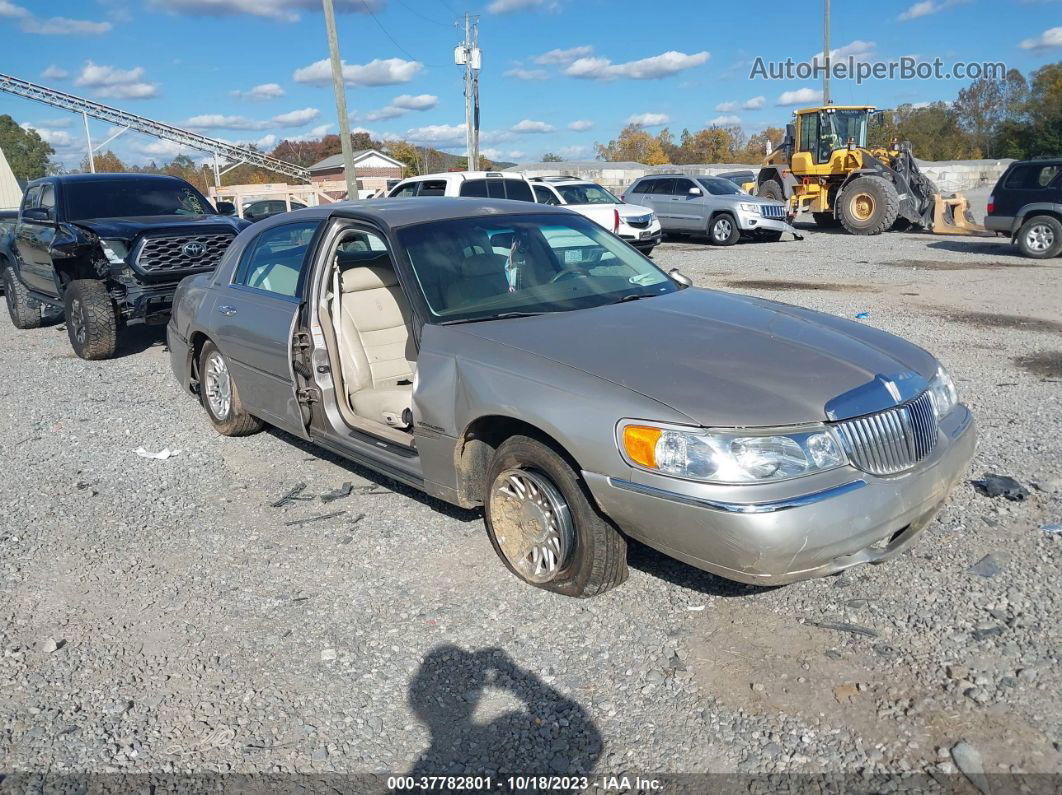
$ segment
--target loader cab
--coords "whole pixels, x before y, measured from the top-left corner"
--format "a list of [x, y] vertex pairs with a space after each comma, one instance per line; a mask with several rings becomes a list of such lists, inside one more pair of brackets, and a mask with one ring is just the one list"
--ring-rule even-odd
[[[857, 148], [866, 148], [870, 116], [876, 108], [868, 106], [827, 106], [796, 111], [796, 135], [797, 145], [794, 157], [794, 172], [805, 173], [812, 170], [810, 166], [828, 164], [834, 151], [850, 146]], [[803, 159], [805, 168], [801, 169], [797, 158]]]

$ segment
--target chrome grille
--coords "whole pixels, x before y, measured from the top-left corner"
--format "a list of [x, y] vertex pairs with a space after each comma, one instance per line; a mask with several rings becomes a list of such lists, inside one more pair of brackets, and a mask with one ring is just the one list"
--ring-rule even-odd
[[633, 228], [644, 229], [649, 227], [653, 216], [651, 215], [635, 216], [631, 216], [623, 219], [627, 225]]
[[900, 406], [877, 413], [836, 423], [843, 444], [855, 466], [871, 474], [884, 475], [900, 472], [912, 467], [931, 453], [935, 446], [937, 437], [937, 424], [929, 392], [924, 392], [916, 398]]
[[785, 216], [785, 209], [784, 205], [774, 204], [760, 204], [760, 211], [763, 217], [775, 219], [783, 219]]
[[[145, 238], [136, 254], [135, 266], [146, 273], [161, 273], [194, 269], [199, 270], [213, 269], [218, 265], [222, 256], [235, 237], [230, 233], [170, 236], [158, 236]], [[191, 243], [194, 254], [196, 243], [202, 252], [196, 257], [185, 250]]]

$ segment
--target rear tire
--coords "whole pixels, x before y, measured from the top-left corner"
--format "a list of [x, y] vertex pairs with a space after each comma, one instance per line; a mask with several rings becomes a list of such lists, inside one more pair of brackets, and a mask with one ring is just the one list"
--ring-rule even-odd
[[1042, 215], [1033, 217], [1025, 222], [1017, 233], [1017, 244], [1019, 249], [1024, 256], [1037, 259], [1046, 259], [1054, 257], [1062, 253], [1062, 223], [1057, 219], [1051, 216]]
[[898, 216], [899, 206], [899, 198], [895, 186], [886, 179], [876, 176], [865, 176], [857, 178], [847, 185], [839, 195], [838, 204], [838, 216], [843, 227], [850, 233], [856, 235], [878, 235], [890, 229]]
[[75, 354], [84, 360], [99, 360], [112, 358], [116, 350], [118, 325], [116, 308], [104, 284], [99, 281], [88, 279], [70, 281], [64, 292], [64, 306], [68, 336]]
[[815, 224], [819, 227], [824, 229], [833, 228], [838, 228], [840, 225], [840, 221], [835, 217], [833, 213], [827, 212], [815, 212], [817, 213], [812, 213]]
[[264, 425], [262, 421], [245, 411], [235, 382], [231, 375], [227, 361], [213, 342], [207, 341], [201, 350], [198, 367], [200, 400], [212, 424], [219, 434], [234, 437], [250, 435], [261, 431]]
[[29, 297], [28, 292], [16, 274], [12, 266], [9, 265], [3, 269], [2, 277], [6, 302], [11, 320], [15, 328], [23, 330], [37, 328], [42, 324], [42, 315], [40, 303]]
[[523, 581], [536, 587], [573, 597], [591, 597], [620, 585], [628, 576], [625, 539], [609, 522], [597, 513], [578, 474], [554, 448], [528, 436], [512, 436], [499, 447], [487, 474], [483, 498], [487, 532], [494, 549], [510, 571]]
[[717, 246], [728, 246], [736, 244], [742, 234], [735, 218], [727, 213], [721, 213], [712, 217], [708, 226], [708, 236], [711, 244]]

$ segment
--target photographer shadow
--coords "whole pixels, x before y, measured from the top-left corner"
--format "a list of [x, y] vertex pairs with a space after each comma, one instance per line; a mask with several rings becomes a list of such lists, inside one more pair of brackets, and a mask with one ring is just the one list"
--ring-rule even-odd
[[[592, 771], [602, 751], [602, 736], [584, 708], [512, 661], [504, 651], [490, 647], [472, 652], [450, 645], [435, 648], [425, 657], [408, 690], [409, 703], [418, 717], [431, 731], [431, 745], [415, 762], [410, 773], [412, 777], [447, 775], [492, 776], [497, 782], [511, 775], [585, 775]], [[488, 713], [487, 720], [474, 720], [477, 709]], [[507, 709], [514, 698], [522, 704], [519, 709]]]

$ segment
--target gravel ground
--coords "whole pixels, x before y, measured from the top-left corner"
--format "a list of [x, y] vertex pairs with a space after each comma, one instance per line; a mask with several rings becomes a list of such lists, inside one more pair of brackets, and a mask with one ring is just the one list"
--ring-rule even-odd
[[[805, 241], [714, 249], [697, 242], [667, 242], [653, 256], [662, 267], [679, 267], [702, 286], [747, 292], [863, 320], [926, 346], [948, 365], [980, 425], [981, 443], [969, 476], [989, 471], [1013, 475], [1031, 491], [1022, 503], [988, 498], [963, 481], [914, 549], [889, 564], [771, 590], [735, 585], [633, 545], [631, 580], [606, 596], [582, 602], [523, 586], [495, 559], [478, 513], [448, 507], [277, 432], [232, 440], [214, 435], [197, 403], [176, 389], [158, 328], [132, 333], [118, 359], [95, 364], [74, 358], [61, 325], [22, 333], [0, 322], [0, 456], [0, 749], [4, 769], [43, 772], [181, 771], [419, 773], [751, 773], [812, 772], [953, 774], [972, 746], [987, 773], [1062, 773], [1059, 636], [1061, 535], [1040, 528], [1062, 521], [1062, 322], [1062, 259], [1043, 264], [1021, 258], [1004, 242], [899, 234], [863, 239], [811, 230]], [[135, 456], [139, 447], [181, 451], [165, 461]], [[349, 481], [352, 494], [326, 503], [319, 497]], [[298, 483], [307, 484], [299, 499], [271, 507]]]

